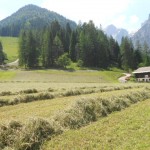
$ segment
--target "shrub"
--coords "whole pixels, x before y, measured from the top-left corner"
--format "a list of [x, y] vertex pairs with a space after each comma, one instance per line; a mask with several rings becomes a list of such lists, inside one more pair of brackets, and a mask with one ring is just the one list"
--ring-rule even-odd
[[77, 65], [79, 67], [83, 67], [83, 61], [82, 60], [78, 60]]
[[56, 64], [60, 67], [67, 68], [65, 67], [71, 64], [71, 60], [68, 55], [67, 53], [66, 53], [62, 55], [56, 60]]

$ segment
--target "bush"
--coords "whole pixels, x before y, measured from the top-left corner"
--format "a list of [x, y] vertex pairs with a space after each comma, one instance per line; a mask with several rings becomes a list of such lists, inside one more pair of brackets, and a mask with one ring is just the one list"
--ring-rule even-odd
[[65, 67], [71, 64], [71, 60], [68, 55], [67, 53], [66, 53], [62, 55], [56, 60], [56, 64], [60, 67], [67, 68]]
[[83, 61], [82, 60], [78, 60], [77, 65], [79, 67], [83, 67]]

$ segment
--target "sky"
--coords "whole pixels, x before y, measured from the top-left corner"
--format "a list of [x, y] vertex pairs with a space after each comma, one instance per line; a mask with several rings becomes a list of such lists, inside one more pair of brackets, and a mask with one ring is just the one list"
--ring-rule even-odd
[[58, 13], [69, 19], [75, 21], [78, 25], [79, 21], [84, 22], [88, 22], [89, 20], [93, 20], [93, 21], [98, 28], [101, 24], [102, 28], [104, 28], [109, 25], [112, 24], [119, 28], [124, 28], [128, 30], [130, 32], [134, 32], [138, 30], [141, 26], [142, 23], [147, 20], [150, 13], [150, 0], [0, 0], [0, 20], [1, 20], [9, 16], [25, 5], [30, 4], [34, 4], [43, 8], [47, 8], [47, 9]]

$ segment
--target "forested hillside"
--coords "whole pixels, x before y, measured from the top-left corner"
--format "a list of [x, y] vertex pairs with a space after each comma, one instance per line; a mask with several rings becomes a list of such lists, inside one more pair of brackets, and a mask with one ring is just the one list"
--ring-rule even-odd
[[76, 23], [70, 20], [69, 20], [62, 16], [56, 13], [43, 8], [37, 7], [39, 6], [31, 5], [27, 5], [20, 9], [15, 13], [1, 21], [0, 22], [0, 35], [3, 36], [18, 36], [21, 30], [24, 29], [32, 29], [36, 30], [37, 29], [41, 29], [47, 26], [52, 22], [55, 20], [57, 20], [62, 27], [65, 27], [67, 23], [69, 23], [71, 28], [75, 29], [74, 28], [76, 27]]

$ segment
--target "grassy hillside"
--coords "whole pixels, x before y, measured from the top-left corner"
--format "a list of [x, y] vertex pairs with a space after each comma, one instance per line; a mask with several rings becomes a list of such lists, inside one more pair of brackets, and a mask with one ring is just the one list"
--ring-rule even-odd
[[12, 62], [16, 60], [18, 57], [18, 38], [12, 37], [0, 37], [0, 41], [2, 42], [4, 52], [6, 53], [8, 58], [8, 62]]
[[130, 149], [135, 150], [139, 149], [144, 150], [148, 150], [150, 147], [150, 120], [149, 122], [150, 114], [150, 99], [132, 106], [130, 108], [126, 109], [121, 112], [114, 113], [109, 116], [108, 117], [98, 121], [80, 129], [81, 130], [74, 130], [68, 131], [61, 135], [52, 139], [52, 140], [46, 142], [43, 149], [46, 150], [59, 149], [63, 150], [78, 149], [96, 149], [103, 150], [105, 149], [126, 150]]

